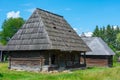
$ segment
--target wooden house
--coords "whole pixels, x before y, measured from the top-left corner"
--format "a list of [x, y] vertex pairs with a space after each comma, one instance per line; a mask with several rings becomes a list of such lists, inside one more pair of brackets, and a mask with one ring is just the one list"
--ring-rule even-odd
[[86, 63], [88, 67], [93, 66], [105, 66], [112, 67], [113, 63], [113, 55], [115, 55], [115, 54], [108, 46], [101, 38], [97, 37], [87, 37], [83, 36], [82, 38], [87, 45], [88, 45], [91, 50], [91, 51], [86, 53]]
[[[12, 69], [20, 69], [34, 71], [48, 71], [57, 69], [57, 70], [61, 69], [76, 68], [84, 67], [86, 66], [85, 53], [90, 50], [89, 48], [71, 27], [63, 17], [63, 16], [58, 15], [48, 11], [37, 8], [26, 22], [19, 30], [11, 39], [8, 43], [7, 48], [8, 51], [9, 49], [9, 68]], [[80, 59], [80, 58], [82, 58], [81, 62]], [[83, 54], [85, 55], [81, 55], [81, 53]]]

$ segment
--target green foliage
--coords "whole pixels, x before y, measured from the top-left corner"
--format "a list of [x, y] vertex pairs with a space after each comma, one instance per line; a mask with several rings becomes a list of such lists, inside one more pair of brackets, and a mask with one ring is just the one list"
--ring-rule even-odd
[[[120, 45], [118, 45], [118, 42], [120, 41], [116, 40], [117, 36], [116, 36], [119, 32], [120, 34], [120, 30], [118, 26], [115, 28], [113, 26], [109, 25], [108, 24], [105, 28], [104, 26], [99, 28], [97, 25], [94, 31], [93, 30], [93, 35], [91, 36], [97, 37], [101, 37], [109, 46], [109, 47], [113, 49], [113, 51], [118, 50], [120, 50]], [[120, 43], [119, 42], [119, 44], [120, 44]]]
[[119, 49], [120, 51], [120, 34], [119, 32], [116, 36], [116, 45]]
[[100, 32], [99, 27], [97, 25], [93, 33], [94, 38], [95, 37], [98, 36], [99, 38]]
[[2, 25], [2, 31], [0, 33], [0, 39], [1, 43], [5, 45], [6, 43], [7, 45], [7, 43], [11, 38], [18, 30], [24, 23], [26, 21], [22, 19], [24, 18], [10, 18], [6, 20], [5, 19]]
[[113, 58], [114, 63], [115, 62], [118, 62], [118, 58], [120, 57], [120, 52], [116, 52], [116, 53]]
[[90, 69], [80, 70], [78, 70], [66, 73], [65, 72], [55, 73], [40, 73], [32, 72], [20, 71], [8, 70], [8, 63], [0, 63], [0, 80], [119, 80], [120, 78], [119, 73], [120, 75], [120, 65], [119, 63], [115, 63], [114, 66], [115, 67], [110, 68], [94, 67]]

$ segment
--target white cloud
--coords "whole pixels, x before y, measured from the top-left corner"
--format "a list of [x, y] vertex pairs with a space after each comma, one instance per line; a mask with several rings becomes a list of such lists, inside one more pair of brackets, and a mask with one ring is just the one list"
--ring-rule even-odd
[[73, 28], [77, 33], [78, 29], [76, 28]]
[[[76, 27], [73, 28], [79, 35], [80, 36], [83, 34], [80, 34], [82, 32], [82, 28], [74, 28]], [[91, 37], [93, 33], [91, 32], [86, 32], [84, 33], [86, 37]]]
[[16, 18], [20, 17], [20, 11], [14, 12], [16, 11], [12, 11], [7, 13], [7, 18]]
[[29, 9], [24, 10], [26, 11], [32, 13], [35, 9], [36, 8], [33, 8]]
[[91, 32], [88, 32], [84, 33], [86, 37], [91, 37], [93, 33]]
[[73, 28], [79, 35], [81, 33], [82, 29], [81, 27], [75, 27]]
[[114, 29], [117, 29], [117, 26], [113, 26]]
[[77, 32], [77, 35], [78, 33], [80, 37], [82, 35], [80, 33], [84, 30], [80, 27], [75, 28], [77, 27], [72, 28]]
[[[82, 30], [82, 28], [73, 28], [79, 35], [80, 36], [83, 34], [80, 34]], [[91, 37], [93, 33], [91, 32], [86, 32], [84, 33], [86, 37]]]

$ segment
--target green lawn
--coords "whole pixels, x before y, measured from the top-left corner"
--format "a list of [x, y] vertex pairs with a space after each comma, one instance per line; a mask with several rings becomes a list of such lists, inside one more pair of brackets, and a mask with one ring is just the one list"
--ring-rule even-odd
[[62, 73], [64, 72], [58, 73], [52, 73], [54, 74], [48, 73], [39, 73], [33, 72], [17, 71], [13, 71], [8, 69], [7, 67], [8, 63], [0, 63], [0, 80], [120, 80], [120, 63], [118, 63], [114, 64], [114, 67], [112, 68], [100, 68], [96, 67], [89, 69], [83, 70], [79, 70], [73, 71], [70, 73]]

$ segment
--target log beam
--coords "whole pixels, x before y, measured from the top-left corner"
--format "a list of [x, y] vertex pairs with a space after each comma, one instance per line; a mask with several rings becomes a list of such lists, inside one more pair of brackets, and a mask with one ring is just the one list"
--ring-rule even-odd
[[51, 66], [51, 54], [49, 52], [49, 66]]

